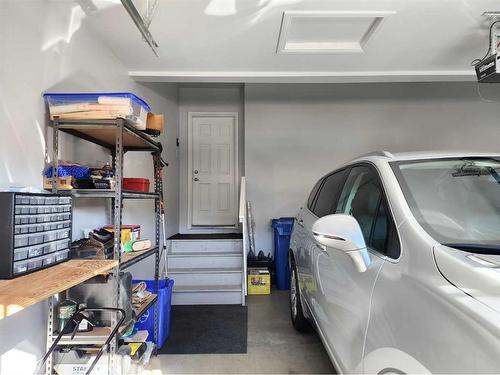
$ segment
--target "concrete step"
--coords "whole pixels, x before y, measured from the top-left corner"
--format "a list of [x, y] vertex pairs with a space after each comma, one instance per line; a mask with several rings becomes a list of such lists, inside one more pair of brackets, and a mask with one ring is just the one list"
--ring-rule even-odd
[[189, 268], [193, 269], [206, 268], [242, 268], [242, 258], [243, 256], [241, 252], [212, 252], [208, 253], [196, 252], [185, 252], [176, 254], [168, 253], [168, 266], [169, 270], [179, 268]]
[[241, 284], [242, 280], [242, 272], [241, 268], [235, 267], [230, 268], [174, 268], [169, 270], [169, 277], [175, 280], [175, 286], [209, 285], [234, 285]]
[[235, 285], [228, 284], [226, 285], [202, 285], [174, 286], [172, 297], [172, 305], [185, 305], [208, 304], [241, 304], [242, 298], [241, 284]]
[[171, 268], [169, 273], [184, 274], [201, 273], [205, 274], [216, 273], [241, 273], [241, 268], [235, 267], [233, 268]]
[[198, 252], [242, 252], [243, 246], [243, 241], [240, 239], [218, 239], [216, 240], [171, 240], [170, 253], [175, 254], [189, 252], [187, 253]]
[[192, 293], [201, 292], [228, 292], [237, 291], [241, 292], [241, 285], [237, 284], [225, 284], [221, 285], [201, 285], [179, 286], [174, 286], [174, 292]]
[[241, 238], [224, 238], [224, 236], [215, 236], [204, 238], [196, 236], [177, 235], [169, 240], [168, 263], [168, 275], [175, 281], [171, 304], [177, 305], [216, 304], [242, 304], [242, 276], [243, 254], [243, 242]]

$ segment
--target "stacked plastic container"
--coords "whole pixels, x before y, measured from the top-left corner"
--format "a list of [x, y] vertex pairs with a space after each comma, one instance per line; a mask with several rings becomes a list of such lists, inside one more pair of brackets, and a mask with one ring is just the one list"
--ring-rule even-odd
[[51, 119], [58, 118], [62, 120], [103, 120], [108, 119], [123, 118], [139, 130], [146, 130], [147, 115], [151, 110], [148, 104], [143, 100], [132, 93], [126, 92], [116, 92], [114, 93], [45, 93], [44, 97], [48, 105]]
[[67, 260], [70, 256], [72, 202], [71, 197], [66, 197], [35, 193], [0, 192], [0, 213], [3, 219], [2, 226], [2, 240], [0, 244], [0, 279], [9, 279]]

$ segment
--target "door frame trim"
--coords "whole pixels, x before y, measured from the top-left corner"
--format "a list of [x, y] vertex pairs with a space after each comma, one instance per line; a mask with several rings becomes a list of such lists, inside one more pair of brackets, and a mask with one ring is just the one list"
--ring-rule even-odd
[[[219, 112], [221, 111], [212, 112], [202, 111], [204, 112], [190, 111], [188, 113], [187, 146], [187, 230], [206, 230], [229, 229], [233, 230], [239, 228], [238, 219], [238, 211], [237, 213], [238, 203], [239, 179], [239, 116], [238, 112]], [[193, 162], [192, 154], [193, 148], [192, 142], [193, 128], [193, 117], [213, 117], [234, 118], [234, 151], [234, 168], [235, 205], [235, 226], [196, 226], [192, 224], [193, 215], [192, 208], [192, 193], [193, 191], [191, 173]]]

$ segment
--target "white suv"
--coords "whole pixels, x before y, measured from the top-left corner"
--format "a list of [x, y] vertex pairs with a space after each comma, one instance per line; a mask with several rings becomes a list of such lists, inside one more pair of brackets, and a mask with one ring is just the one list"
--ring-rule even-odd
[[290, 304], [293, 325], [299, 330], [306, 329], [309, 320], [315, 326], [333, 363], [339, 372], [372, 373], [500, 373], [500, 155], [472, 153], [416, 153], [394, 154], [378, 152], [357, 159], [320, 179], [314, 187], [305, 206], [297, 215], [292, 235], [290, 256], [291, 276]]

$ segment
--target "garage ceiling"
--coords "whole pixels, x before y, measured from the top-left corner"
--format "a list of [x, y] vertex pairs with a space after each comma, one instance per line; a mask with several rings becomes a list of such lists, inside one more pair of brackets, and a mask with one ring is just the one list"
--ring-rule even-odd
[[[88, 16], [85, 22], [98, 33], [128, 68], [135, 79], [144, 81], [199, 82], [223, 81], [240, 82], [342, 82], [475, 80], [474, 72], [470, 62], [475, 58], [483, 56], [488, 44], [488, 21], [480, 15], [485, 11], [497, 10], [499, 2], [491, 0], [224, 0], [161, 0], [150, 29], [159, 46], [159, 58], [155, 58], [117, 0], [99, 2], [116, 3]], [[285, 30], [288, 35], [281, 35], [283, 42], [279, 43], [280, 37], [287, 14], [324, 14], [324, 17], [295, 20], [295, 28]], [[373, 14], [371, 18], [327, 18], [342, 14]], [[286, 37], [292, 37], [289, 47], [304, 50], [297, 53], [279, 53], [287, 47]], [[327, 53], [336, 48], [347, 50], [342, 53]]]

